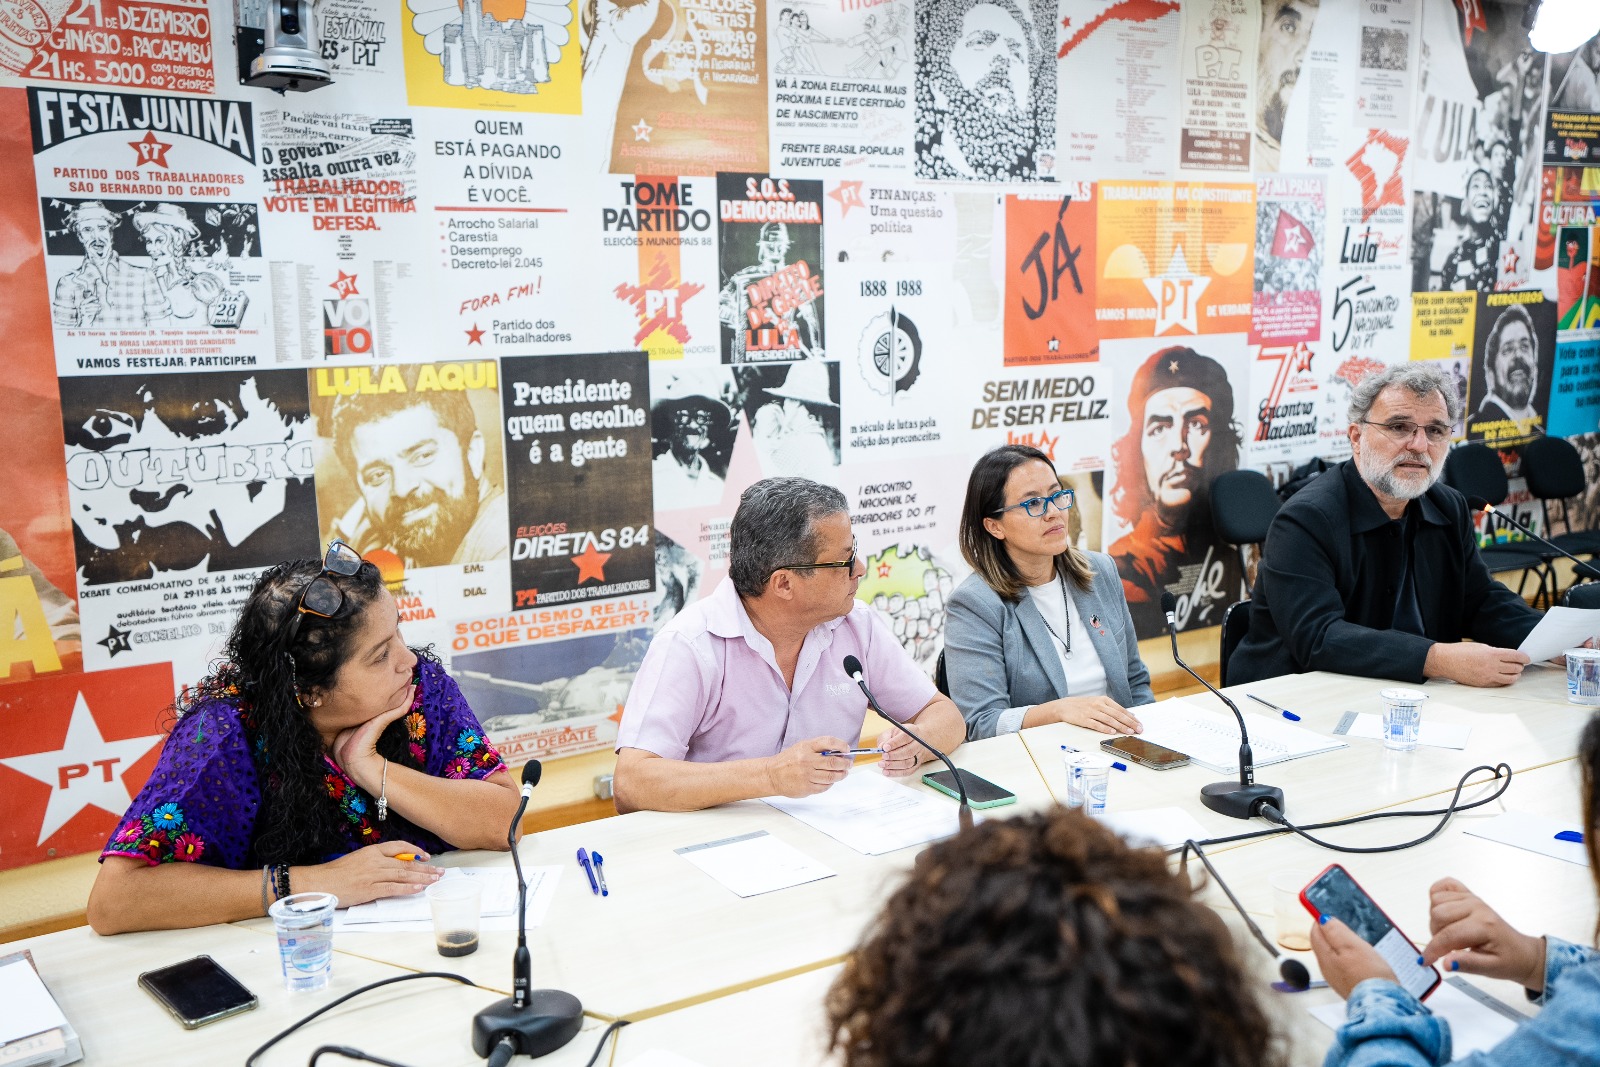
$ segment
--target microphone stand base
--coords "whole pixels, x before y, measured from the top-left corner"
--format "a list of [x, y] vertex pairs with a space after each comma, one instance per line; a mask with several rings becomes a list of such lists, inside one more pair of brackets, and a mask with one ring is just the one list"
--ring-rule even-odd
[[1202, 803], [1208, 808], [1230, 818], [1245, 820], [1255, 817], [1266, 803], [1270, 803], [1280, 811], [1285, 811], [1284, 793], [1281, 788], [1265, 785], [1240, 786], [1237, 781], [1225, 781], [1205, 785], [1201, 791]]
[[570, 993], [550, 988], [530, 991], [527, 1007], [518, 1010], [510, 997], [498, 1001], [478, 1012], [473, 1021], [472, 1046], [478, 1056], [486, 1058], [502, 1037], [507, 1035], [515, 1044], [516, 1054], [534, 1057], [543, 1056], [564, 1046], [580, 1032], [583, 1015], [580, 1001]]

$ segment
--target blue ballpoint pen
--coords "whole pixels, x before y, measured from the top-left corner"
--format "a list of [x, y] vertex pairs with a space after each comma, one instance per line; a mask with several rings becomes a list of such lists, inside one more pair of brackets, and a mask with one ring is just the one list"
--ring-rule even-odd
[[577, 860], [586, 872], [593, 895], [598, 895], [600, 891], [589, 855], [585, 849], [580, 847], [577, 851]]
[[599, 890], [601, 897], [607, 897], [609, 893], [604, 876], [603, 869], [603, 856], [598, 851], [591, 853], [591, 857], [595, 876], [598, 880]]
[[1286, 709], [1276, 705], [1254, 694], [1246, 694], [1246, 696], [1255, 701], [1273, 710], [1278, 712], [1286, 719], [1292, 721], [1301, 721], [1300, 716]]

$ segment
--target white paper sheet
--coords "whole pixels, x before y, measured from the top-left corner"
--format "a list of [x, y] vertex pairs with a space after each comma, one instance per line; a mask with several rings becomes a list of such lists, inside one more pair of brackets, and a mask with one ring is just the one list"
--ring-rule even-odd
[[1136, 811], [1106, 813], [1098, 819], [1134, 846], [1157, 845], [1164, 848], [1181, 846], [1185, 840], [1204, 840], [1209, 836], [1203, 826], [1186, 810], [1176, 806]]
[[1560, 832], [1581, 830], [1578, 823], [1517, 811], [1508, 811], [1493, 818], [1480, 822], [1466, 821], [1465, 833], [1505, 844], [1583, 866], [1589, 866], [1584, 843], [1555, 840], [1555, 835]]
[[[334, 930], [341, 932], [432, 932], [431, 911], [424, 893], [410, 896], [387, 898], [349, 909], [340, 909], [335, 912]], [[560, 866], [523, 867], [527, 885], [526, 924], [529, 929], [540, 925], [552, 902], [561, 872]], [[487, 912], [490, 897], [486, 886], [485, 911], [480, 923], [481, 931], [515, 931], [517, 927], [514, 904], [516, 893], [515, 872], [496, 868], [462, 868], [463, 876], [475, 876], [464, 872], [482, 872], [494, 876], [504, 875], [510, 882], [511, 903], [494, 915]], [[349, 913], [374, 906], [375, 910], [351, 919]]]
[[[1418, 743], [1425, 746], [1462, 750], [1467, 746], [1471, 730], [1469, 726], [1438, 721], [1426, 717], [1427, 704], [1424, 708], [1425, 716], [1420, 727]], [[1371, 713], [1359, 713], [1344, 736], [1383, 740], [1382, 716]]]
[[[1171, 699], [1137, 709], [1143, 729], [1140, 736], [1144, 739], [1189, 755], [1194, 763], [1224, 774], [1235, 774], [1238, 770], [1239, 733], [1237, 722], [1229, 712], [1205, 710], [1180, 699]], [[1345, 747], [1344, 741], [1328, 737], [1281, 719], [1246, 712], [1245, 717], [1257, 768], [1292, 759]]]
[[[1439, 985], [1425, 1003], [1431, 1012], [1449, 1023], [1455, 1060], [1491, 1048], [1515, 1031], [1518, 1022], [1463, 991], [1456, 984], [1465, 981], [1453, 976]], [[1331, 1029], [1336, 1029], [1346, 1021], [1345, 1002], [1339, 1001], [1307, 1009], [1312, 1016]]]
[[674, 849], [676, 853], [741, 897], [749, 897], [832, 877], [837, 873], [787, 843], [762, 830], [738, 836]]
[[1583, 609], [1557, 606], [1549, 609], [1519, 647], [1535, 663], [1547, 660], [1563, 654], [1567, 649], [1583, 645], [1586, 640], [1600, 634], [1600, 609]]
[[767, 797], [763, 801], [864, 854], [879, 855], [952, 835], [958, 831], [958, 807], [954, 801], [892, 782], [870, 767], [853, 773], [820, 794], [805, 798]]
[[24, 958], [0, 967], [0, 1044], [26, 1037], [66, 1024], [63, 1014], [34, 969]]
[[[514, 915], [517, 896], [517, 888], [514, 869], [469, 867], [447, 869], [441, 881], [450, 881], [471, 878], [479, 882], [481, 889], [481, 913], [483, 917]], [[348, 908], [343, 921], [351, 925], [378, 922], [431, 921], [430, 905], [426, 893], [416, 895], [384, 898]]]

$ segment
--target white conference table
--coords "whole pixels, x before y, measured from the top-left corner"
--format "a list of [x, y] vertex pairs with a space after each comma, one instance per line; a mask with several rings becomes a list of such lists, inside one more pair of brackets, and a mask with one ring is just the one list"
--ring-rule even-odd
[[[1256, 768], [1256, 781], [1284, 788], [1287, 816], [1298, 824], [1345, 818], [1454, 788], [1463, 773], [1474, 766], [1507, 763], [1516, 772], [1571, 758], [1587, 714], [1566, 702], [1564, 673], [1553, 667], [1534, 667], [1514, 686], [1504, 690], [1478, 690], [1446, 683], [1428, 683], [1424, 719], [1471, 726], [1465, 751], [1420, 747], [1409, 753], [1389, 753], [1377, 739], [1345, 738], [1346, 748]], [[1244, 695], [1250, 692], [1302, 716], [1298, 726], [1330, 736], [1345, 711], [1382, 714], [1380, 691], [1388, 682], [1327, 674], [1305, 674], [1232, 687], [1226, 691], [1245, 714], [1275, 715]], [[1155, 772], [1131, 763], [1127, 772], [1114, 772], [1107, 796], [1109, 812], [1175, 806], [1187, 809], [1212, 836], [1229, 836], [1254, 826], [1202, 808], [1198, 801], [1201, 786], [1230, 777], [1196, 765]], [[1103, 735], [1068, 724], [1054, 724], [1024, 731], [1021, 735], [1058, 800], [1066, 799], [1061, 744], [1096, 752]], [[1228, 710], [1210, 693], [1184, 697], [1185, 703], [1228, 716]]]
[[[578, 996], [587, 1009], [607, 1017], [636, 1019], [735, 991], [757, 981], [837, 962], [850, 951], [890, 887], [915, 858], [915, 848], [876, 857], [864, 855], [757, 800], [691, 813], [641, 812], [543, 832], [520, 842], [522, 864], [563, 867], [548, 918], [528, 934], [536, 985], [564, 989]], [[678, 848], [736, 836], [763, 829], [838, 873], [835, 877], [743, 900], [673, 852]], [[959, 747], [952, 756], [957, 764], [1016, 792], [1018, 804], [995, 811], [1005, 813], [1044, 809], [1054, 802], [1016, 734]], [[339, 950], [414, 970], [432, 969], [440, 962], [430, 933], [388, 934], [345, 932], [338, 939]], [[515, 934], [485, 931], [477, 954], [452, 961], [453, 969], [492, 989], [508, 990]], [[579, 847], [604, 854], [609, 897], [595, 897], [574, 857]], [[442, 865], [505, 866], [510, 860], [498, 852], [462, 852], [439, 858]], [[270, 930], [269, 920], [257, 919], [241, 925]], [[946, 799], [914, 779], [915, 788]], [[862, 766], [855, 773], [877, 774], [876, 767]]]
[[[99, 936], [85, 927], [6, 944], [5, 953], [29, 949], [38, 971], [80, 1039], [86, 1064], [153, 1065], [215, 1061], [225, 1051], [227, 1060], [242, 1063], [248, 1054], [295, 1021], [364, 984], [412, 973], [343, 953], [336, 955], [328, 989], [315, 993], [290, 993], [284, 989], [275, 936], [224, 925], [187, 930]], [[257, 1061], [264, 1067], [306, 1064], [314, 1050], [324, 1045], [350, 1046], [398, 1062], [482, 1067], [469, 1042], [472, 1015], [501, 995], [440, 979], [422, 978], [377, 989], [327, 1013], [274, 1046]], [[189, 1032], [136, 984], [140, 973], [203, 954], [208, 954], [257, 996], [260, 1007]], [[605, 1023], [589, 1016], [579, 1037], [544, 1062], [554, 1067], [583, 1067]], [[326, 1057], [325, 1063], [349, 1063], [338, 1057]], [[426, 969], [450, 971], [448, 965]]]
[[[586, 1064], [603, 1019], [630, 1018], [612, 1062], [621, 1067], [643, 1052], [659, 1048], [701, 1063], [821, 1063], [822, 993], [919, 850], [868, 857], [758, 801], [694, 813], [638, 813], [536, 834], [520, 843], [522, 863], [563, 868], [545, 921], [529, 932], [534, 984], [572, 991], [590, 1012], [586, 1033], [546, 1062]], [[222, 927], [102, 938], [82, 928], [5, 947], [28, 947], [83, 1039], [91, 1064], [108, 1048], [125, 1062], [194, 1061], [224, 1040], [242, 1053], [308, 1010], [363, 981], [405, 972], [447, 970], [483, 985], [477, 990], [426, 979], [401, 984], [344, 1007], [268, 1054], [264, 1063], [299, 1063], [320, 1043], [348, 1044], [403, 1062], [474, 1062], [467, 1037], [473, 1011], [509, 991], [514, 934], [486, 931], [476, 955], [448, 960], [436, 955], [431, 934], [337, 934], [334, 989], [318, 996], [282, 992], [270, 922], [262, 919]], [[1430, 683], [1424, 715], [1472, 725], [1468, 749], [1389, 753], [1377, 742], [1351, 740], [1349, 748], [1263, 768], [1258, 776], [1283, 787], [1296, 822], [1346, 817], [1387, 807], [1440, 807], [1465, 768], [1506, 761], [1517, 774], [1502, 807], [1571, 816], [1576, 737], [1589, 714], [1566, 703], [1561, 672], [1535, 668], [1511, 690], [1487, 691]], [[1426, 885], [1443, 873], [1456, 873], [1525, 927], [1587, 941], [1594, 922], [1594, 893], [1586, 869], [1469, 836], [1464, 815], [1435, 840], [1405, 853], [1351, 859], [1346, 864], [1408, 932], [1426, 931]], [[743, 900], [673, 853], [675, 848], [764, 829], [835, 871], [835, 877]], [[1019, 803], [983, 814], [1004, 817], [1052, 807], [1063, 786], [1059, 745], [1071, 737], [1089, 749], [1101, 736], [1063, 725], [962, 745], [955, 762], [1017, 793]], [[263, 1009], [186, 1034], [134, 985], [137, 972], [208, 951], [261, 996]], [[1272, 906], [1266, 878], [1275, 870], [1305, 866], [1314, 872], [1338, 857], [1296, 839], [1272, 838], [1207, 850], [1270, 938]], [[1344, 710], [1377, 711], [1379, 681], [1309, 674], [1238, 687], [1295, 710], [1307, 728], [1329, 733]], [[1182, 806], [1215, 835], [1266, 827], [1219, 817], [1198, 805], [1199, 786], [1220, 776], [1195, 766], [1159, 773], [1135, 766], [1111, 782], [1111, 810]], [[1330, 1035], [1300, 1008], [1329, 993], [1269, 999], [1300, 1064], [1319, 1062]], [[1335, 832], [1341, 842], [1391, 841], [1421, 834], [1421, 820], [1396, 820]], [[611, 896], [595, 898], [573, 856], [579, 846], [604, 853]], [[504, 853], [466, 852], [441, 859], [452, 866], [510, 866]], [[1266, 976], [1276, 968], [1261, 948], [1246, 944], [1247, 959]], [[1205, 899], [1225, 903], [1213, 887]]]

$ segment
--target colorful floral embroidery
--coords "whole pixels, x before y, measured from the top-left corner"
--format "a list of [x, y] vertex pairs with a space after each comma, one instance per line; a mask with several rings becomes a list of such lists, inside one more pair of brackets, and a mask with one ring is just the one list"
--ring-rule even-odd
[[470, 729], [465, 729], [458, 734], [456, 742], [456, 752], [460, 755], [467, 756], [473, 754], [474, 749], [483, 743], [482, 734]]
[[177, 859], [193, 862], [199, 859], [205, 850], [204, 842], [196, 835], [192, 833], [185, 833], [178, 837], [174, 845], [174, 852]]
[[471, 762], [468, 758], [458, 756], [449, 761], [444, 768], [444, 777], [452, 779], [459, 779], [467, 777], [471, 770]]
[[427, 726], [426, 719], [423, 713], [419, 711], [413, 711], [406, 716], [405, 723], [408, 734], [412, 741], [420, 742], [425, 739]]

